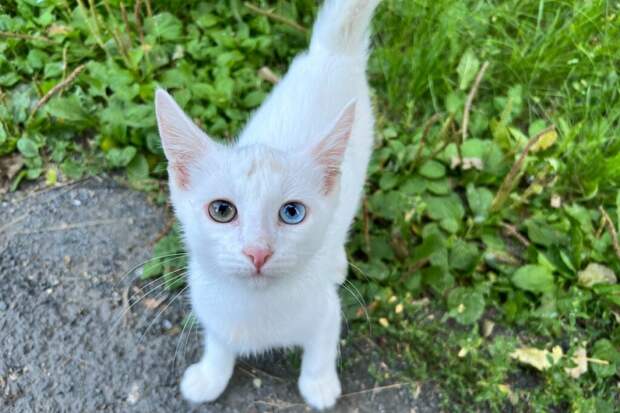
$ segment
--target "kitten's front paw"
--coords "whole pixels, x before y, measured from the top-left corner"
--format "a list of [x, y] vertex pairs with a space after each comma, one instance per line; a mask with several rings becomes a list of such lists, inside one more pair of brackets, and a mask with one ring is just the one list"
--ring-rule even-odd
[[318, 377], [305, 377], [302, 375], [299, 380], [299, 389], [307, 404], [316, 409], [321, 410], [333, 407], [341, 393], [341, 386], [336, 372]]
[[181, 381], [180, 388], [182, 396], [187, 400], [193, 403], [211, 402], [218, 398], [224, 390], [227, 384], [227, 380], [222, 380], [221, 375], [210, 374], [202, 363], [197, 363], [188, 367], [185, 371]]

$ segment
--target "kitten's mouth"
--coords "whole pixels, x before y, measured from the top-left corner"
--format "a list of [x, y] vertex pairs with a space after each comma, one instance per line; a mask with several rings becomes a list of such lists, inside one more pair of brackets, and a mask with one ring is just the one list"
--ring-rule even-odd
[[253, 283], [257, 284], [261, 284], [266, 283], [276, 278], [275, 274], [263, 268], [259, 270], [253, 269], [247, 273], [246, 278], [250, 280]]

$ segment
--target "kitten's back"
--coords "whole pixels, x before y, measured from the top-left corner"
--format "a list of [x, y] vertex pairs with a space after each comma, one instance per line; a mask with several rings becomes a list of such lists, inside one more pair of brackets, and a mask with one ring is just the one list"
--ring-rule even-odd
[[[294, 60], [288, 72], [249, 121], [240, 138], [240, 145], [260, 143], [285, 151], [298, 150], [318, 142], [329, 129], [346, 104], [354, 100], [358, 100], [357, 121], [367, 128], [372, 128], [372, 123], [364, 120], [370, 116], [370, 106], [365, 72], [366, 68], [368, 37], [368, 25], [379, 0], [328, 0], [320, 11], [314, 27], [310, 48]], [[351, 141], [356, 141], [355, 129]]]

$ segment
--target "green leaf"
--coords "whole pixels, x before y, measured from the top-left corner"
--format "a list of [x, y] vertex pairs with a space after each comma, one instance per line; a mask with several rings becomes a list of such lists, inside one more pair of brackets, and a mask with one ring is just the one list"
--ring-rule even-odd
[[484, 222], [486, 219], [492, 203], [494, 195], [489, 189], [483, 187], [477, 188], [471, 183], [467, 185], [466, 194], [469, 206], [474, 214], [474, 218], [475, 222], [480, 223]]
[[388, 267], [382, 260], [378, 259], [373, 259], [367, 263], [360, 262], [358, 264], [364, 274], [372, 279], [380, 281], [385, 280], [389, 277], [390, 272]]
[[461, 201], [458, 195], [454, 194], [448, 196], [434, 197], [430, 196], [425, 199], [427, 206], [426, 212], [431, 218], [436, 220], [451, 219], [459, 221], [464, 217], [465, 211]]
[[425, 179], [418, 176], [411, 176], [406, 180], [404, 184], [401, 185], [400, 190], [402, 193], [410, 195], [419, 195], [425, 192], [429, 181]]
[[380, 186], [382, 190], [389, 190], [393, 188], [397, 185], [399, 176], [395, 174], [390, 172], [385, 172], [381, 177], [379, 181], [379, 186]]
[[454, 244], [450, 250], [449, 262], [451, 267], [458, 270], [469, 271], [474, 269], [478, 262], [480, 255], [477, 245], [473, 243], [469, 243], [459, 239]]
[[415, 247], [414, 251], [413, 262], [417, 262], [429, 258], [433, 254], [445, 248], [444, 238], [440, 234], [432, 233], [425, 237], [421, 245]]
[[565, 237], [545, 222], [538, 219], [529, 219], [526, 223], [527, 230], [529, 239], [535, 243], [548, 247], [561, 244], [564, 241]]
[[451, 186], [450, 181], [446, 176], [444, 178], [436, 180], [427, 180], [427, 190], [432, 193], [436, 195], [448, 195], [452, 190]]
[[441, 163], [433, 160], [429, 160], [420, 166], [418, 173], [423, 176], [427, 178], [434, 179], [440, 178], [444, 176], [446, 172], [444, 165]]
[[46, 186], [52, 186], [56, 184], [57, 182], [57, 171], [56, 169], [52, 167], [53, 168], [48, 169], [46, 173], [46, 178], [45, 183], [46, 181]]
[[61, 170], [65, 176], [71, 179], [78, 179], [82, 177], [85, 172], [85, 168], [84, 164], [79, 162], [72, 159], [66, 159], [60, 166]]
[[450, 292], [447, 299], [447, 303], [449, 310], [449, 315], [454, 318], [461, 324], [467, 325], [472, 324], [479, 320], [484, 311], [485, 305], [484, 297], [482, 293], [472, 288], [457, 287]]
[[261, 104], [265, 97], [266, 97], [266, 93], [262, 91], [258, 90], [257, 91], [253, 91], [246, 95], [243, 100], [243, 104], [245, 107], [250, 109], [256, 107]]
[[[0, 122], [0, 148], [1, 148], [3, 144], [7, 141], [8, 137], [8, 135], [3, 124], [3, 123]], [[2, 154], [1, 150], [0, 153], [1, 154]]]
[[73, 122], [83, 122], [88, 120], [88, 113], [85, 111], [83, 103], [77, 95], [71, 95], [67, 97], [54, 97], [45, 107], [46, 113], [63, 120]]
[[36, 143], [31, 139], [27, 137], [23, 136], [17, 141], [17, 147], [21, 154], [28, 158], [33, 158], [39, 155], [38, 151], [38, 147]]
[[148, 178], [149, 174], [149, 166], [146, 157], [138, 153], [127, 166], [127, 170], [128, 176], [130, 180], [137, 181], [142, 180]]
[[422, 269], [422, 278], [424, 283], [430, 287], [435, 293], [439, 295], [444, 294], [445, 291], [453, 287], [454, 283], [454, 278], [450, 272], [446, 269], [439, 266], [433, 266]]
[[0, 86], [11, 86], [17, 83], [20, 79], [19, 75], [14, 72], [10, 72], [0, 75]]
[[140, 278], [144, 280], [155, 277], [163, 273], [164, 267], [160, 259], [153, 259], [149, 261], [144, 265], [142, 273]]
[[554, 287], [554, 278], [550, 271], [545, 267], [538, 265], [525, 265], [518, 269], [512, 276], [512, 281], [518, 288], [535, 293], [547, 293], [553, 291]]
[[150, 35], [166, 40], [179, 40], [182, 34], [182, 22], [176, 17], [170, 13], [164, 12], [146, 18], [144, 26], [146, 32]]
[[128, 165], [132, 160], [137, 153], [136, 148], [131, 146], [128, 146], [122, 149], [116, 148], [110, 149], [106, 154], [106, 158], [110, 163], [114, 167], [124, 167]]
[[616, 209], [617, 217], [618, 227], [617, 231], [620, 232], [620, 189], [617, 193], [616, 200]]
[[597, 284], [592, 287], [594, 291], [598, 294], [603, 297], [603, 299], [612, 304], [616, 306], [620, 306], [620, 285], [616, 284]]
[[467, 89], [472, 80], [474, 79], [478, 71], [480, 66], [480, 62], [471, 49], [468, 49], [461, 58], [461, 59], [457, 67], [457, 71], [459, 78], [459, 89], [463, 90]]
[[593, 371], [598, 376], [604, 378], [617, 374], [620, 364], [620, 353], [613, 344], [612, 342], [607, 339], [599, 339], [594, 345], [592, 351], [592, 358], [603, 360], [609, 364], [594, 363], [590, 363]]

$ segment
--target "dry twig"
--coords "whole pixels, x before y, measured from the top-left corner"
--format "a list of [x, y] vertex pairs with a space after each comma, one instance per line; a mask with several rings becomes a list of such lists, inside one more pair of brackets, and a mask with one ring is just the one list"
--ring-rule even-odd
[[274, 84], [279, 83], [280, 79], [269, 67], [265, 66], [258, 70], [258, 76], [262, 79]]
[[518, 159], [513, 165], [511, 169], [504, 179], [492, 203], [491, 211], [497, 211], [502, 206], [513, 187], [522, 168], [528, 154], [531, 149], [540, 139], [543, 136], [550, 131], [555, 130], [555, 126], [553, 125], [540, 132], [529, 140]]
[[462, 140], [464, 141], [467, 139], [470, 114], [471, 108], [476, 95], [480, 85], [482, 79], [489, 65], [489, 61], [485, 61], [478, 73], [476, 77], [473, 85], [468, 95], [465, 106], [463, 115], [462, 134]]
[[43, 96], [36, 104], [32, 110], [30, 114], [30, 118], [33, 118], [37, 111], [44, 105], [56, 94], [65, 88], [72, 83], [79, 74], [87, 67], [83, 64], [74, 69], [73, 71], [67, 78], [60, 82], [56, 85]]
[[415, 157], [413, 163], [414, 166], [417, 166], [422, 154], [423, 149], [426, 143], [427, 138], [431, 128], [435, 124], [441, 119], [442, 113], [436, 113], [426, 121], [422, 135], [419, 142]]
[[514, 225], [503, 222], [499, 223], [506, 231], [507, 235], [512, 236], [524, 246], [527, 248], [531, 243], [527, 238], [520, 233]]
[[302, 26], [296, 22], [290, 19], [275, 13], [269, 10], [265, 10], [251, 3], [247, 2], [243, 4], [253, 12], [257, 14], [265, 16], [273, 20], [284, 24], [304, 34], [308, 34], [308, 29]]
[[370, 254], [371, 252], [370, 236], [369, 229], [370, 224], [369, 213], [368, 201], [365, 196], [362, 203], [363, 211], [363, 216], [364, 232], [363, 230], [365, 245], [366, 245], [367, 253]]
[[375, 394], [385, 390], [394, 389], [399, 389], [410, 383], [395, 383], [389, 385], [373, 387], [373, 388], [357, 391], [356, 392], [346, 393], [341, 396], [343, 398], [351, 397], [368, 393], [372, 393]]
[[53, 43], [53, 40], [43, 36], [31, 35], [19, 33], [0, 31], [0, 37], [13, 38], [22, 39], [20, 40], [40, 41], [49, 43]]
[[620, 259], [620, 245], [618, 240], [618, 236], [613, 222], [608, 214], [601, 205], [599, 206], [599, 210], [601, 213], [609, 231], [612, 239], [613, 246], [616, 254]]

